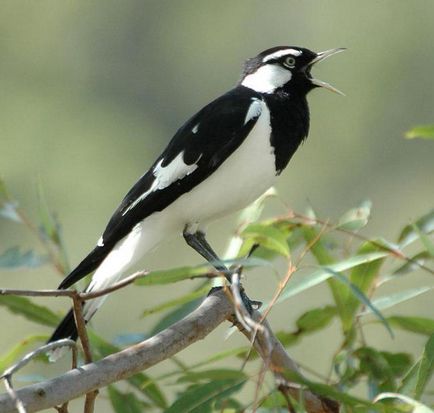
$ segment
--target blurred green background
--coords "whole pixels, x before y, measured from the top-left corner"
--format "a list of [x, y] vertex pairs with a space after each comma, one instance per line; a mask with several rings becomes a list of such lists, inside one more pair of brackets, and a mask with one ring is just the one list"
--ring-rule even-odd
[[[336, 220], [343, 212], [367, 198], [373, 201], [373, 217], [364, 233], [395, 239], [400, 228], [431, 209], [434, 204], [433, 142], [404, 140], [403, 135], [413, 125], [434, 122], [434, 24], [434, 4], [431, 0], [349, 1], [172, 0], [36, 1], [2, 1], [0, 7], [0, 146], [1, 173], [11, 191], [33, 218], [37, 217], [37, 183], [41, 182], [50, 206], [60, 220], [71, 265], [75, 265], [95, 243], [117, 203], [168, 142], [178, 127], [198, 109], [233, 86], [239, 77], [243, 60], [275, 45], [300, 45], [317, 51], [337, 47], [348, 47], [348, 51], [315, 68], [315, 75], [347, 93], [344, 98], [319, 89], [309, 96], [312, 119], [310, 136], [276, 185], [282, 198], [297, 212], [312, 204], [320, 217]], [[146, 289], [132, 286], [113, 296], [95, 318], [94, 327], [109, 340], [122, 332], [143, 332], [157, 320], [138, 318], [143, 308], [192, 288], [192, 282], [172, 287]], [[293, 321], [307, 306], [329, 302], [328, 291], [320, 286], [275, 309], [270, 316], [275, 329], [292, 326]], [[202, 262], [178, 237], [144, 259], [141, 268], [154, 269]], [[290, 350], [296, 358], [322, 371], [336, 344], [336, 328]], [[20, 288], [55, 288], [61, 278], [49, 266], [40, 270], [1, 273], [1, 286]], [[0, 354], [29, 333], [48, 334], [49, 330], [27, 322], [0, 309], [1, 336]], [[13, 245], [39, 249], [39, 245], [21, 226], [2, 220], [0, 224], [0, 252]], [[262, 269], [249, 276], [246, 285], [251, 297], [268, 301], [277, 285]], [[212, 341], [207, 340], [181, 356], [188, 360], [211, 353], [215, 347], [240, 345], [244, 339], [233, 336], [223, 343], [225, 327], [220, 328]], [[420, 350], [424, 338], [402, 333], [397, 344], [379, 327], [372, 339], [386, 348]], [[233, 229], [234, 217], [230, 217], [209, 229], [209, 239], [221, 253]], [[400, 306], [400, 311], [415, 315], [432, 316], [433, 296], [426, 295]], [[433, 282], [425, 274], [403, 280], [396, 288]], [[63, 299], [39, 300], [51, 308], [66, 310], [68, 302]], [[274, 203], [265, 214], [283, 211]]]

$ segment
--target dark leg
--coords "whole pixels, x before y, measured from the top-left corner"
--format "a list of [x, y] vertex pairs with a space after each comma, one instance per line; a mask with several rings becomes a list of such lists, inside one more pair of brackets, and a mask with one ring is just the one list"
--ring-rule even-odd
[[188, 233], [186, 227], [183, 232], [184, 239], [190, 247], [191, 247], [210, 263], [214, 268], [220, 272], [222, 272], [228, 281], [231, 282], [231, 277], [232, 273], [221, 261], [221, 260], [206, 240], [205, 236], [202, 232], [198, 231], [194, 233]]
[[[210, 263], [217, 271], [222, 272], [230, 284], [232, 280], [232, 271], [227, 268], [212, 248], [207, 241], [203, 232], [198, 231], [194, 233], [189, 233], [186, 226], [183, 232], [183, 235], [186, 242], [191, 247]], [[243, 288], [241, 288], [240, 293], [245, 306], [250, 314], [253, 310], [253, 305], [256, 309], [261, 304], [255, 301], [251, 301], [245, 292]]]

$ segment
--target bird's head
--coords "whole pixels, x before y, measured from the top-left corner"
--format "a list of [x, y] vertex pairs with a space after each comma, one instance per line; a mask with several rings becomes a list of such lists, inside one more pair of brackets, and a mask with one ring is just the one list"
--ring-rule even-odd
[[240, 84], [261, 93], [274, 93], [275, 91], [282, 90], [289, 92], [297, 92], [303, 95], [307, 94], [311, 90], [317, 87], [323, 87], [336, 93], [343, 94], [339, 90], [327, 83], [319, 80], [312, 77], [311, 70], [313, 65], [331, 56], [344, 50], [343, 48], [332, 49], [317, 53], [304, 48], [289, 46], [279, 46], [263, 51], [255, 57], [247, 60], [244, 67], [242, 78]]

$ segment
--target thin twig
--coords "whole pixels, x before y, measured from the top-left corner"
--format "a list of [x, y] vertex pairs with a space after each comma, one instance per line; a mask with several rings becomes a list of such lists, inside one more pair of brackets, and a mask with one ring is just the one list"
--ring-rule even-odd
[[9, 375], [5, 376], [4, 377], [6, 390], [12, 399], [18, 412], [21, 413], [27, 413], [26, 409], [25, 409], [24, 405], [20, 399], [17, 395], [17, 394], [13, 387], [12, 382], [12, 377]]
[[330, 229], [352, 236], [360, 240], [368, 242], [375, 246], [388, 252], [395, 257], [406, 261], [433, 275], [434, 275], [434, 270], [428, 267], [414, 259], [406, 255], [401, 251], [371, 239], [370, 238], [360, 234], [332, 224], [328, 221], [326, 221], [316, 218], [308, 217], [302, 214], [291, 211], [291, 218], [295, 217], [306, 221], [323, 225]]
[[76, 344], [73, 340], [67, 339], [62, 339], [62, 340], [42, 346], [35, 350], [25, 355], [21, 360], [4, 371], [0, 378], [5, 380], [5, 386], [8, 393], [14, 402], [16, 408], [19, 413], [26, 413], [26, 410], [22, 401], [21, 401], [13, 387], [12, 380], [13, 374], [26, 365], [34, 358], [37, 356], [53, 349], [66, 346], [71, 348], [73, 357], [73, 361], [77, 359], [77, 354]]

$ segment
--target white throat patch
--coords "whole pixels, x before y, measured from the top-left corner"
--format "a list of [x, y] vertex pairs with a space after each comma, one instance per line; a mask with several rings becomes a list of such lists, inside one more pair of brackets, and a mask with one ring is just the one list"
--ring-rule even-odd
[[261, 93], [273, 93], [275, 89], [281, 87], [288, 82], [291, 78], [291, 72], [276, 64], [267, 64], [262, 66], [257, 70], [253, 73], [245, 77], [241, 84], [244, 86], [254, 90]]

